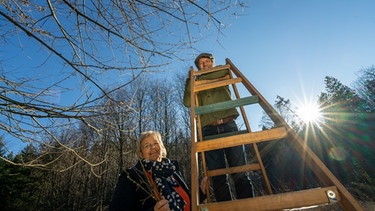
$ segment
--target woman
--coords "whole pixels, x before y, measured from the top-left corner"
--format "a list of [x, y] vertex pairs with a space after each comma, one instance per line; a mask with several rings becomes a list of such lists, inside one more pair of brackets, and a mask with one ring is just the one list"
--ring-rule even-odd
[[[136, 143], [137, 148], [136, 153], [140, 159], [135, 166], [127, 169], [120, 175], [117, 186], [110, 205], [110, 210], [127, 210], [131, 211], [142, 210], [167, 211], [171, 210], [178, 211], [176, 210], [190, 211], [190, 192], [179, 170], [177, 162], [169, 160], [166, 156], [167, 152], [162, 142], [160, 133], [155, 131], [141, 132], [141, 134]], [[205, 191], [205, 187], [207, 179], [202, 180], [201, 189]], [[201, 191], [200, 198], [204, 199], [204, 193]]]

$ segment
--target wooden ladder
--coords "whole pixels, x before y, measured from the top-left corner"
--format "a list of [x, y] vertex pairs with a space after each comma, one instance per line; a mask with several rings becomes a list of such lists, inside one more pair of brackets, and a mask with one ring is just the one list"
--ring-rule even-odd
[[[190, 70], [191, 105], [190, 109], [191, 113], [191, 137], [192, 141], [191, 154], [191, 169], [192, 173], [191, 182], [191, 189], [192, 195], [191, 202], [192, 210], [212, 211], [223, 210], [227, 211], [232, 210], [276, 210], [291, 209], [331, 204], [338, 202], [344, 210], [353, 211], [360, 211], [364, 209], [361, 206], [339, 181], [303, 141], [255, 88], [234, 65], [229, 59], [226, 59], [226, 65], [215, 67], [211, 69], [203, 71], [195, 71], [192, 67]], [[266, 141], [276, 141], [281, 139], [287, 139], [310, 168], [325, 187], [316, 188], [278, 194], [273, 194], [261, 156], [258, 149], [257, 144]], [[210, 177], [214, 176], [241, 172], [260, 171], [263, 178], [267, 195], [250, 198], [219, 202], [213, 202], [210, 198], [210, 194], [207, 194], [207, 200], [203, 203], [199, 203], [199, 165], [201, 165], [203, 170], [203, 175]], [[239, 108], [247, 130], [216, 135], [206, 138], [203, 142], [200, 119], [200, 115], [230, 108]], [[257, 162], [241, 166], [207, 171], [203, 152], [212, 150], [236, 146], [252, 144]], [[258, 103], [271, 119], [274, 123], [276, 127], [272, 129], [262, 131], [252, 132], [243, 106]], [[236, 97], [234, 100], [201, 106], [199, 104], [197, 95], [201, 91], [229, 85], [231, 86]], [[217, 71], [224, 69], [228, 69], [228, 76], [222, 78], [211, 80], [193, 80], [197, 76]], [[249, 91], [249, 96], [241, 98], [236, 83], [241, 83]]]

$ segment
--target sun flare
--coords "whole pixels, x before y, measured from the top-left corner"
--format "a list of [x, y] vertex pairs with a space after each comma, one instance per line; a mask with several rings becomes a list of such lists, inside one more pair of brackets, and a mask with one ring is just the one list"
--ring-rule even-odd
[[321, 116], [322, 116], [319, 106], [312, 104], [306, 104], [302, 106], [297, 110], [297, 114], [305, 123], [318, 122]]

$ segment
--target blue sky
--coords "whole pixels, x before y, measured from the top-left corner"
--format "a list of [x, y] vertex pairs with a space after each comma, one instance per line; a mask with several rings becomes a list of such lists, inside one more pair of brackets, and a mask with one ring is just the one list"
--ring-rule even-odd
[[[212, 29], [212, 35], [193, 46], [200, 51], [192, 50], [191, 55], [185, 56], [193, 58], [201, 52], [210, 52], [214, 54], [216, 59], [216, 64], [223, 64], [228, 57], [272, 105], [278, 95], [291, 100], [293, 104], [301, 104], [304, 100], [311, 103], [316, 101], [319, 94], [324, 91], [324, 77], [328, 75], [336, 78], [349, 87], [356, 78], [355, 74], [363, 67], [368, 67], [375, 64], [375, 1], [369, 0], [248, 0], [249, 7], [242, 12], [242, 16], [235, 20], [229, 28], [225, 29], [217, 42], [217, 36]], [[18, 76], [17, 70], [28, 70], [22, 74], [37, 76], [50, 77], [52, 83], [56, 80], [50, 68], [51, 63], [41, 68], [32, 62], [38, 57], [33, 54], [29, 55], [29, 51], [42, 55], [46, 54], [39, 45], [36, 49], [31, 40], [22, 40], [22, 50], [12, 47], [19, 46], [19, 38], [15, 38], [14, 43], [7, 43], [7, 58], [25, 58], [24, 62], [20, 62], [12, 65], [8, 73]], [[70, 100], [75, 100], [71, 92], [65, 93], [56, 89], [57, 96], [50, 98], [57, 103], [65, 103]], [[180, 62], [176, 60], [171, 71], [187, 72], [193, 61]], [[262, 113], [251, 113], [250, 117], [254, 119], [256, 126]], [[73, 79], [61, 83], [72, 83], [79, 88], [78, 82]], [[34, 68], [31, 73], [30, 68]]]
[[226, 30], [218, 43], [215, 36], [210, 39], [206, 39], [197, 49], [214, 53], [217, 64], [223, 64], [228, 57], [272, 105], [278, 95], [291, 100], [293, 104], [311, 103], [316, 102], [319, 94], [325, 91], [324, 84], [324, 76], [332, 76], [340, 80], [343, 84], [351, 86], [356, 77], [356, 73], [363, 67], [368, 67], [375, 64], [375, 1], [367, 0], [253, 0], [249, 2], [249, 8], [244, 11], [244, 15], [240, 17]]

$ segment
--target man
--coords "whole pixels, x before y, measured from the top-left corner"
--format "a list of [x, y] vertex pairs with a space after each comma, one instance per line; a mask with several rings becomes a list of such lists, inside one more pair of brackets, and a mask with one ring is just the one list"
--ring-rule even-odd
[[[200, 115], [201, 120], [202, 134], [203, 137], [231, 132], [239, 130], [234, 120], [240, 115], [235, 108], [224, 110]], [[243, 145], [238, 147], [234, 147], [209, 151], [205, 152], [206, 165], [209, 170], [225, 168], [227, 162], [229, 167], [246, 165], [246, 159]], [[224, 86], [208, 90], [200, 91], [198, 94], [198, 98], [199, 106], [207, 105], [219, 102], [231, 100], [231, 93], [228, 86]], [[236, 196], [237, 199], [244, 198], [253, 197], [253, 187], [247, 173], [243, 172], [230, 175], [234, 181]], [[212, 176], [213, 189], [216, 201], [225, 201], [233, 199], [232, 192], [229, 185], [228, 179], [228, 175]], [[195, 60], [195, 64], [199, 71], [209, 69], [214, 67], [214, 58], [212, 54], [208, 53], [201, 53]], [[225, 76], [228, 74], [228, 70], [224, 69], [219, 71], [198, 76], [197, 76], [195, 80], [206, 80], [220, 78]], [[186, 81], [184, 93], [184, 105], [190, 107], [190, 80], [189, 76]]]

